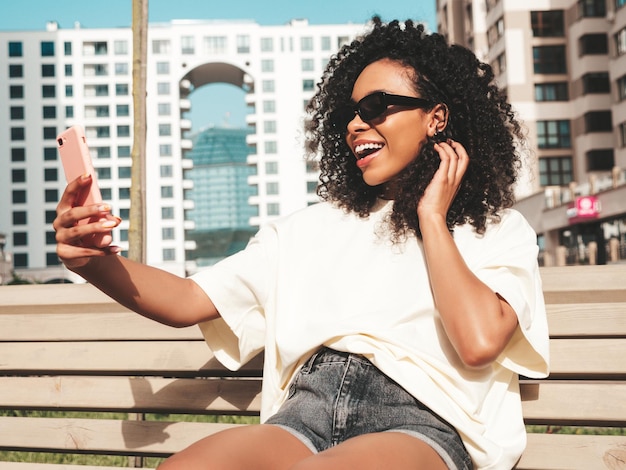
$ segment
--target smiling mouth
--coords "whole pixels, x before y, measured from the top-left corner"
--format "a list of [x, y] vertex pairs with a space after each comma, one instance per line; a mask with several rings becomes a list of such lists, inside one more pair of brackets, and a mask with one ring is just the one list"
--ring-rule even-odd
[[358, 145], [354, 149], [354, 153], [357, 159], [361, 159], [383, 148], [383, 144], [373, 143], [367, 143]]

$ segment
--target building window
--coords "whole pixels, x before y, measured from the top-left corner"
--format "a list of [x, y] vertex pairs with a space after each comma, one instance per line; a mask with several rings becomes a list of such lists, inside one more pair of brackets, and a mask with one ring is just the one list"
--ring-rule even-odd
[[173, 166], [171, 165], [161, 165], [160, 168], [160, 176], [163, 178], [168, 178], [173, 176]]
[[240, 53], [249, 53], [250, 51], [250, 36], [248, 35], [237, 35], [236, 40], [237, 48], [237, 52]]
[[26, 232], [14, 232], [13, 235], [13, 246], [27, 246], [28, 244], [28, 233]]
[[277, 152], [277, 142], [273, 141], [268, 141], [264, 143], [265, 154], [276, 154]]
[[23, 65], [19, 64], [10, 64], [9, 67], [9, 78], [19, 78], [23, 77]]
[[267, 175], [274, 174], [278, 174], [278, 162], [274, 161], [269, 161], [265, 163], [265, 174]]
[[43, 149], [43, 153], [44, 161], [56, 161], [57, 159], [57, 151], [56, 147], [46, 147]]
[[42, 97], [45, 98], [52, 98], [56, 97], [56, 89], [55, 85], [42, 85]]
[[497, 43], [500, 38], [504, 35], [504, 20], [501, 16], [487, 31], [487, 37], [488, 43], [490, 47]]
[[590, 73], [583, 75], [582, 79], [583, 87], [583, 94], [610, 93], [610, 80], [608, 72], [597, 72], [595, 73]]
[[301, 70], [305, 72], [309, 72], [314, 71], [314, 60], [310, 58], [306, 58], [301, 60]]
[[50, 252], [46, 253], [46, 266], [56, 266], [61, 264], [61, 263], [56, 253], [57, 252]]
[[578, 18], [589, 17], [606, 17], [606, 0], [577, 0], [578, 12]]
[[129, 85], [127, 84], [116, 84], [116, 96], [128, 96], [129, 94]]
[[563, 10], [552, 10], [550, 11], [531, 11], [531, 18], [533, 37], [564, 37], [564, 14]]
[[153, 54], [160, 54], [165, 55], [170, 54], [170, 41], [168, 40], [153, 40], [152, 43], [152, 50]]
[[280, 208], [278, 203], [268, 203], [266, 207], [267, 207], [267, 215], [270, 216], [276, 216], [280, 215]]
[[302, 90], [306, 92], [311, 91], [313, 91], [315, 87], [315, 83], [313, 79], [304, 79], [302, 82]]
[[11, 148], [11, 161], [14, 162], [24, 162], [26, 159], [26, 153], [24, 148]]
[[65, 106], [65, 114], [66, 118], [73, 118], [74, 116], [74, 109], [72, 105], [67, 105], [69, 106]]
[[10, 119], [13, 120], [20, 120], [24, 119], [25, 114], [24, 113], [24, 107], [22, 106], [14, 106], [10, 107]]
[[45, 216], [45, 223], [50, 224], [48, 223], [53, 223], [56, 217], [56, 211], [54, 210], [46, 210], [44, 214]]
[[126, 187], [124, 187], [118, 189], [118, 198], [121, 200], [130, 200], [130, 188]]
[[95, 146], [91, 147], [90, 152], [92, 156], [92, 158], [101, 159], [110, 159], [111, 157], [111, 148], [107, 146]]
[[274, 80], [263, 80], [262, 83], [262, 91], [270, 93], [275, 91], [275, 84]]
[[566, 67], [565, 46], [537, 46], [533, 48], [533, 55], [534, 73], [539, 74], [559, 74], [566, 73], [567, 69]]
[[49, 182], [54, 182], [58, 181], [58, 169], [56, 168], [44, 168], [44, 181]]
[[156, 73], [160, 75], [166, 75], [170, 73], [170, 63], [168, 62], [157, 62], [156, 65]]
[[70, 42], [64, 42], [64, 55], [67, 56], [71, 56], [72, 54], [72, 43]]
[[73, 97], [73, 85], [66, 85], [65, 88], [65, 96], [68, 97]]
[[11, 141], [24, 141], [25, 139], [25, 128], [21, 127], [12, 127], [10, 131], [11, 139]]
[[56, 117], [56, 107], [54, 106], [44, 106], [42, 110], [43, 119], [55, 119]]
[[266, 194], [269, 195], [278, 195], [279, 193], [279, 186], [278, 182], [270, 182], [266, 183]]
[[566, 186], [573, 180], [572, 161], [571, 157], [552, 157], [548, 158], [539, 158], [539, 166], [540, 182], [541, 186]]
[[131, 167], [129, 166], [123, 166], [118, 168], [118, 178], [123, 179], [130, 179], [131, 177]]
[[168, 199], [173, 198], [174, 194], [174, 191], [173, 186], [162, 186], [161, 189], [161, 198]]
[[118, 40], [114, 41], [114, 54], [117, 55], [127, 55], [128, 53], [128, 41], [124, 40]]
[[166, 82], [161, 82], [157, 83], [157, 94], [160, 95], [169, 95], [170, 93], [170, 83]]
[[26, 211], [14, 211], [12, 215], [13, 223], [13, 225], [27, 225], [27, 215]]
[[48, 41], [42, 41], [41, 44], [41, 56], [44, 57], [48, 57], [53, 56], [55, 55], [54, 46], [54, 42]]
[[181, 39], [181, 53], [184, 54], [194, 54], [195, 52], [195, 38], [192, 36], [182, 36]]
[[223, 36], [208, 36], [204, 38], [204, 53], [209, 55], [214, 54], [222, 54], [227, 52], [227, 37]]
[[599, 149], [588, 151], [586, 154], [587, 172], [598, 171], [611, 171], [615, 165], [614, 158], [614, 151], [611, 147], [611, 149]]
[[11, 85], [9, 89], [10, 93], [10, 98], [13, 99], [20, 99], [24, 97], [24, 87], [21, 85]]
[[164, 248], [162, 251], [163, 257], [163, 261], [174, 261], [176, 260], [175, 253], [175, 249], [171, 248]]
[[568, 94], [568, 82], [553, 82], [551, 83], [547, 83], [535, 84], [535, 99], [537, 102], [548, 101], [566, 101], [569, 99]]
[[118, 146], [117, 149], [117, 154], [118, 158], [127, 158], [131, 156], [131, 147], [129, 146]]
[[124, 76], [129, 74], [129, 67], [127, 63], [115, 63], [114, 68], [115, 66], [115, 75], [120, 76]]
[[302, 37], [300, 41], [301, 49], [301, 51], [313, 51], [313, 38], [311, 37]]
[[105, 168], [98, 168], [94, 169], [96, 170], [97, 179], [102, 181], [111, 179], [111, 169], [112, 168], [109, 167]]
[[56, 189], [45, 189], [44, 194], [44, 198], [45, 202], [57, 202], [59, 201], [59, 197], [58, 190]]
[[169, 124], [159, 124], [159, 136], [171, 136], [172, 132], [171, 131], [171, 125]]
[[72, 64], [65, 64], [64, 67], [64, 73], [66, 77], [70, 77], [73, 76], [73, 69]]
[[266, 113], [275, 113], [276, 111], [276, 102], [273, 100], [264, 100], [263, 103], [263, 112]]
[[28, 254], [26, 253], [14, 253], [13, 256], [14, 267], [19, 268], [27, 268], [28, 266]]
[[269, 37], [270, 38], [261, 38], [261, 51], [264, 52], [273, 52], [274, 46], [273, 42], [273, 38]]
[[537, 121], [537, 139], [538, 147], [542, 149], [553, 148], [567, 148], [571, 147], [571, 143], [570, 122], [567, 120], [556, 120], [554, 121]]
[[44, 77], [55, 77], [55, 64], [42, 64], [41, 67], [41, 76]]
[[119, 117], [128, 117], [129, 115], [129, 105], [122, 104], [118, 104], [117, 106], [116, 104], [116, 115]]
[[8, 53], [9, 57], [22, 57], [23, 55], [23, 49], [22, 42], [9, 42], [8, 45]]
[[46, 140], [52, 140], [56, 139], [57, 133], [57, 128], [55, 127], [47, 126], [43, 128], [43, 139]]
[[330, 51], [331, 47], [331, 38], [328, 36], [325, 36], [321, 37], [321, 50], [324, 51]]
[[12, 202], [13, 204], [17, 204], [26, 203], [27, 201], [27, 192], [24, 190], [13, 190], [12, 193]]
[[595, 111], [589, 112], [584, 114], [585, 132], [589, 133], [592, 132], [611, 132], [613, 127], [612, 126], [612, 115], [611, 111]]
[[93, 42], [83, 42], [83, 55], [88, 56], [93, 56], [108, 55], [108, 49], [107, 42], [103, 41], [97, 41]]
[[117, 136], [120, 137], [130, 137], [130, 126], [128, 125], [118, 125], [117, 128]]
[[162, 228], [162, 240], [174, 240], [175, 238], [175, 232], [173, 227], [164, 227], [166, 228]]
[[265, 59], [261, 61], [261, 71], [264, 72], [269, 73], [274, 72], [274, 61], [271, 59]]
[[171, 144], [160, 144], [159, 147], [159, 156], [163, 157], [172, 156], [172, 148]]
[[161, 210], [161, 218], [164, 220], [169, 220], [174, 219], [174, 209], [175, 208], [167, 206], [169, 207], [162, 207]]
[[264, 132], [268, 134], [271, 134], [276, 133], [277, 129], [276, 121], [271, 120], [273, 121], [264, 121]]
[[55, 245], [56, 243], [56, 232], [54, 231], [46, 231], [45, 235], [46, 239], [46, 245]]
[[579, 55], [589, 55], [608, 54], [608, 39], [606, 34], [587, 34], [580, 37], [579, 42]]

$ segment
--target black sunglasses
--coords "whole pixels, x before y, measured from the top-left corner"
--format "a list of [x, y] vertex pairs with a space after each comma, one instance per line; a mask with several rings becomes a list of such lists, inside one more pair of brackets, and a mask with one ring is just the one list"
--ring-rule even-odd
[[330, 118], [331, 122], [336, 129], [340, 131], [345, 131], [349, 122], [354, 119], [355, 114], [359, 114], [360, 118], [365, 122], [369, 122], [381, 116], [387, 109], [391, 105], [400, 105], [415, 108], [428, 108], [433, 106], [432, 102], [426, 99], [422, 98], [390, 94], [380, 91], [369, 94], [361, 99], [357, 104], [342, 106], [331, 113]]

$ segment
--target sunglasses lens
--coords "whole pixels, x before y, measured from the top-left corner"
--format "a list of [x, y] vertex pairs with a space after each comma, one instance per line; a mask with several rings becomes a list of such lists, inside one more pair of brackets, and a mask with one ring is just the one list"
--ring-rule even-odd
[[383, 95], [380, 93], [374, 93], [363, 98], [359, 103], [359, 113], [361, 117], [364, 121], [369, 121], [374, 119], [380, 116], [387, 108], [387, 104], [384, 99]]

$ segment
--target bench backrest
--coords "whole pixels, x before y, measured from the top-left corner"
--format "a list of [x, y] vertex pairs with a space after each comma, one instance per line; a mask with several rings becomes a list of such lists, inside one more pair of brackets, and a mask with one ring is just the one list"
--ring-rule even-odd
[[[164, 422], [145, 414], [187, 414], [195, 416], [232, 415], [257, 416], [259, 411], [262, 357], [258, 357], [236, 374], [226, 371], [214, 358], [196, 327], [173, 329], [145, 319], [121, 307], [90, 285], [66, 285], [0, 286], [0, 410], [7, 410], [10, 416], [0, 416], [0, 449], [43, 452], [84, 453], [164, 457], [231, 423], [186, 422], [178, 417]], [[522, 381], [523, 411], [529, 426], [548, 426], [550, 432], [529, 434], [529, 447], [518, 468], [599, 468], [598, 463], [626, 453], [626, 435], [579, 436], [552, 433], [565, 426], [626, 428], [626, 265], [541, 268], [551, 333], [552, 375], [547, 381]], [[32, 416], [31, 410], [42, 411], [122, 413], [117, 415], [65, 415], [50, 417]]]

